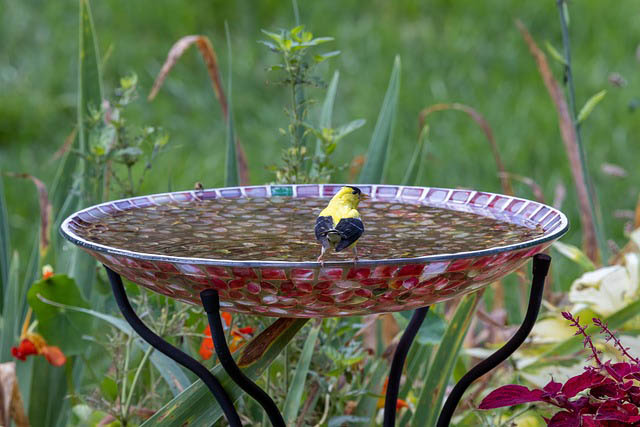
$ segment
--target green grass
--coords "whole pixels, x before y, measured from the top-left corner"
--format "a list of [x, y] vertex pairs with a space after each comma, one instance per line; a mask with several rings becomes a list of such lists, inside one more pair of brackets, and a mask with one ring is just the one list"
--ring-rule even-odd
[[[547, 40], [560, 49], [560, 28], [554, 1], [508, 3], [498, 0], [454, 2], [404, 0], [363, 5], [349, 2], [300, 2], [301, 19], [315, 35], [336, 37], [328, 50], [339, 49], [343, 54], [317, 69], [327, 82], [336, 68], [341, 74], [333, 121], [338, 124], [355, 117], [367, 118], [366, 126], [349, 136], [337, 149], [338, 162], [346, 162], [355, 154], [364, 154], [374, 126], [396, 53], [402, 57], [402, 84], [387, 182], [400, 182], [417, 140], [417, 113], [425, 106], [440, 102], [462, 102], [483, 113], [492, 126], [508, 171], [533, 178], [541, 185], [549, 202], [558, 183], [565, 184], [569, 193], [563, 207], [574, 226], [565, 241], [580, 244], [579, 222], [571, 179], [552, 104], [525, 45], [512, 22], [515, 17], [523, 20], [541, 46]], [[238, 135], [247, 149], [253, 184], [273, 180], [265, 165], [276, 163], [286, 141], [276, 130], [286, 124], [284, 92], [263, 69], [278, 58], [256, 42], [262, 29], [290, 28], [295, 23], [290, 2], [153, 2], [153, 0], [92, 2], [100, 50], [106, 61], [103, 71], [106, 94], [111, 94], [121, 74], [137, 72], [144, 92], [132, 110], [133, 120], [163, 126], [171, 133], [170, 147], [150, 172], [142, 192], [191, 188], [197, 180], [208, 186], [223, 185], [225, 125], [199, 55], [191, 50], [176, 66], [156, 100], [149, 104], [145, 98], [171, 44], [183, 35], [203, 33], [212, 39], [224, 71], [227, 65], [223, 21], [229, 21], [234, 53], [234, 116]], [[56, 165], [46, 163], [74, 127], [76, 79], [77, 1], [24, 3], [12, 0], [0, 4], [0, 169], [33, 173], [49, 182]], [[623, 243], [623, 222], [612, 215], [615, 209], [633, 209], [639, 189], [640, 112], [629, 112], [628, 104], [640, 95], [635, 48], [640, 36], [634, 0], [622, 0], [614, 7], [595, 0], [571, 2], [571, 35], [578, 106], [602, 88], [608, 88], [608, 94], [582, 127], [590, 169], [599, 192], [607, 237]], [[501, 191], [493, 161], [481, 131], [464, 115], [448, 112], [432, 116], [427, 168], [421, 184]], [[29, 182], [5, 181], [14, 245], [24, 248], [37, 220], [37, 200]], [[603, 162], [621, 164], [630, 174], [624, 179], [605, 176], [599, 169]], [[611, 87], [607, 80], [609, 73], [619, 71], [629, 84], [622, 88]], [[313, 111], [317, 116], [324, 93], [316, 90], [310, 92], [318, 101]], [[533, 197], [526, 187], [516, 186], [517, 195]], [[557, 78], [561, 77], [560, 65], [553, 63]], [[567, 285], [574, 271], [562, 280]]]

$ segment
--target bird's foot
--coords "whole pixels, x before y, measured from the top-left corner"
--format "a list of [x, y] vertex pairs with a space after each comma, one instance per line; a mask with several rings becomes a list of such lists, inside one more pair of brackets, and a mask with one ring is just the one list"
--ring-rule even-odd
[[324, 258], [323, 260], [322, 255], [320, 255], [317, 259], [317, 263], [318, 261], [323, 269], [324, 267]]

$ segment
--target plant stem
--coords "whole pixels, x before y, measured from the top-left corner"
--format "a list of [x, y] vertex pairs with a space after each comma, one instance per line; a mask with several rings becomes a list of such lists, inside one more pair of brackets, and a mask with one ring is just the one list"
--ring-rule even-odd
[[600, 252], [600, 257], [605, 264], [608, 257], [608, 248], [606, 244], [602, 229], [602, 217], [600, 212], [596, 208], [594, 201], [595, 195], [595, 191], [591, 177], [587, 166], [586, 155], [582, 141], [581, 126], [577, 121], [577, 115], [575, 97], [575, 90], [571, 62], [571, 50], [567, 19], [565, 12], [565, 8], [566, 0], [556, 0], [560, 19], [562, 33], [563, 49], [565, 64], [565, 84], [567, 88], [569, 108], [572, 120], [576, 133], [580, 159], [584, 172], [584, 179], [588, 195], [590, 211], [595, 223], [596, 235]]
[[154, 349], [152, 346], [149, 346], [145, 352], [141, 361], [136, 371], [133, 379], [131, 385], [128, 396], [124, 405], [123, 411], [125, 414], [128, 413], [135, 388], [141, 372], [146, 363]]
[[132, 337], [130, 336], [127, 341], [125, 353], [125, 363], [123, 371], [122, 388], [121, 398], [120, 399], [121, 403], [120, 408], [121, 406], [121, 416], [123, 425], [127, 424], [128, 415], [122, 402], [126, 401], [126, 396], [128, 369], [130, 354], [130, 348], [132, 341]]

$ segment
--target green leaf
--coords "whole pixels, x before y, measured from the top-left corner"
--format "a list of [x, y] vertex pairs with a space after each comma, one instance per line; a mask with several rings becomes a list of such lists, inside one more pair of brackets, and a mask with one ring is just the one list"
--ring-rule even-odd
[[295, 27], [290, 31], [290, 32], [293, 37], [297, 39], [297, 41], [301, 41], [302, 40], [299, 36], [299, 32], [300, 34], [304, 28], [304, 25], [299, 25]]
[[449, 324], [430, 367], [419, 397], [412, 423], [413, 427], [435, 425], [438, 417], [446, 389], [450, 379], [457, 357], [470, 324], [478, 302], [483, 292], [476, 292], [462, 298]]
[[277, 52], [279, 51], [279, 47], [272, 43], [272, 42], [261, 40], [260, 40], [257, 42], [266, 46], [271, 50]]
[[281, 45], [283, 41], [283, 36], [280, 34], [274, 33], [263, 29], [260, 31], [278, 43], [278, 45]]
[[555, 48], [550, 42], [546, 41], [545, 44], [547, 50], [553, 59], [554, 59], [566, 67], [567, 63], [563, 55], [558, 51]]
[[402, 185], [416, 185], [422, 168], [422, 159], [424, 151], [424, 147], [426, 146], [427, 136], [429, 132], [429, 126], [425, 124], [419, 135], [417, 144], [402, 182]]
[[296, 368], [294, 377], [290, 385], [282, 411], [284, 420], [287, 425], [294, 425], [302, 400], [303, 391], [311, 360], [317, 339], [321, 326], [321, 321], [318, 324], [312, 327], [306, 340]]
[[605, 89], [593, 95], [591, 98], [589, 98], [580, 111], [577, 117], [577, 122], [580, 123], [584, 121], [591, 114], [594, 109], [602, 100], [605, 96], [607, 92]]
[[384, 380], [388, 374], [389, 367], [384, 359], [376, 359], [369, 370], [369, 381], [366, 387], [367, 394], [363, 396], [358, 403], [354, 414], [359, 417], [364, 417], [370, 420], [374, 418], [379, 397], [381, 395], [383, 386]]
[[400, 83], [400, 78], [401, 64], [400, 57], [396, 56], [388, 87], [385, 96], [372, 136], [367, 153], [366, 160], [359, 177], [359, 183], [377, 184], [382, 182], [387, 159], [391, 145], [395, 120]]
[[83, 334], [89, 332], [90, 320], [86, 314], [63, 309], [44, 302], [42, 298], [57, 303], [79, 307], [88, 308], [88, 303], [82, 296], [74, 280], [66, 275], [55, 275], [50, 278], [34, 283], [27, 293], [27, 300], [34, 312], [39, 323], [38, 330], [51, 345], [59, 346], [66, 355], [76, 355], [84, 352], [87, 343], [81, 338]]
[[231, 187], [239, 185], [239, 178], [237, 166], [236, 141], [235, 131], [233, 117], [232, 90], [232, 52], [228, 25], [225, 21], [225, 29], [229, 59], [228, 82], [228, 112], [226, 134], [226, 142], [227, 148], [226, 152], [225, 175], [225, 186]]
[[313, 58], [316, 63], [320, 63], [332, 57], [338, 56], [341, 52], [342, 51], [332, 51], [323, 54], [315, 55], [314, 54]]
[[579, 265], [586, 271], [591, 271], [595, 270], [595, 266], [591, 260], [577, 247], [573, 245], [557, 241], [552, 244], [552, 247], [556, 250], [562, 255]]
[[333, 137], [334, 141], [338, 141], [349, 134], [362, 127], [367, 121], [363, 119], [356, 119], [346, 124], [341, 126], [335, 130], [335, 133]]
[[0, 176], [0, 314], [4, 313], [4, 307], [5, 295], [8, 291], [10, 261], [9, 257], [10, 251], [10, 239], [7, 207], [4, 192], [4, 186], [2, 178]]
[[[432, 310], [430, 310], [427, 315], [416, 336], [416, 342], [417, 342], [423, 345], [432, 344], [438, 344], [441, 340], [445, 332], [445, 328], [446, 324], [443, 318]], [[412, 316], [415, 311], [404, 311], [400, 312], [394, 312], [393, 316], [397, 323], [400, 330], [406, 329]]]
[[[222, 411], [211, 395], [208, 389], [199, 379], [159, 410], [142, 425], [145, 426], [171, 426], [188, 424], [193, 425], [213, 425], [222, 415]], [[248, 377], [254, 380], [273, 362], [299, 330], [305, 325], [308, 319], [300, 319], [282, 318], [277, 320], [264, 331], [241, 349], [238, 365]], [[219, 364], [213, 368], [212, 372], [218, 379], [233, 401], [235, 401], [245, 394], [228, 376]]]

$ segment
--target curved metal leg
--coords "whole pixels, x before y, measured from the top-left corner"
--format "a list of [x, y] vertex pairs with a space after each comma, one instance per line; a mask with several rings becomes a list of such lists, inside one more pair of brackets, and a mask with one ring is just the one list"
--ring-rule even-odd
[[537, 254], [533, 260], [533, 277], [528, 308], [524, 321], [513, 337], [501, 348], [495, 352], [489, 357], [476, 365], [465, 375], [460, 380], [455, 386], [447, 399], [441, 412], [437, 423], [437, 427], [444, 427], [448, 426], [455, 410], [466, 389], [476, 380], [496, 367], [510, 356], [525, 340], [534, 326], [541, 305], [545, 279], [549, 269], [551, 257], [545, 254]]
[[413, 341], [429, 310], [429, 306], [415, 310], [408, 326], [402, 336], [394, 354], [387, 385], [385, 400], [383, 426], [386, 427], [393, 427], [395, 424], [396, 410], [396, 404], [398, 397], [400, 381], [405, 360]]
[[213, 374], [197, 361], [185, 353], [181, 351], [164, 340], [149, 329], [140, 319], [136, 314], [130, 304], [123, 286], [121, 277], [115, 272], [105, 266], [112, 288], [113, 293], [119, 308], [126, 320], [139, 335], [152, 346], [178, 363], [195, 373], [205, 384], [209, 389], [221, 407], [230, 426], [237, 427], [242, 426], [239, 416], [234, 407], [232, 401]]
[[199, 294], [208, 318], [215, 351], [219, 358], [221, 364], [232, 380], [259, 403], [264, 409], [274, 427], [285, 427], [285, 423], [281, 413], [276, 405], [269, 395], [246, 376], [242, 372], [236, 364], [228, 348], [220, 316], [220, 309], [218, 292], [212, 289], [206, 289]]

